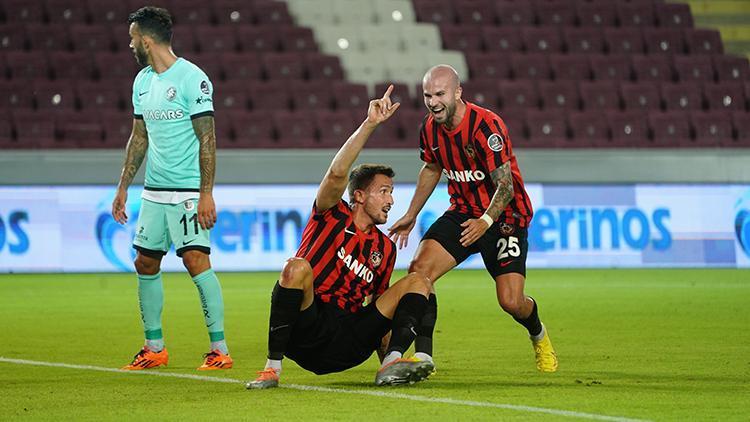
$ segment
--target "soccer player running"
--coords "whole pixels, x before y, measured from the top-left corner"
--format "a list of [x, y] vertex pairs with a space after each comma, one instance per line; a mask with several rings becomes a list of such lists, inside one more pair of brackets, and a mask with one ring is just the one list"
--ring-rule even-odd
[[[430, 286], [425, 278], [417, 274], [410, 274], [388, 288], [396, 257], [396, 244], [375, 226], [385, 223], [393, 201], [393, 169], [383, 165], [362, 164], [349, 171], [369, 137], [378, 125], [390, 118], [401, 103], [391, 104], [391, 85], [382, 98], [370, 101], [366, 119], [337, 152], [319, 187], [310, 218], [302, 234], [302, 240], [295, 257], [286, 261], [271, 296], [267, 363], [257, 378], [245, 384], [248, 389], [264, 389], [278, 386], [284, 356], [289, 357], [306, 370], [319, 374], [338, 372], [360, 365], [377, 349], [382, 357], [382, 345], [387, 344], [381, 368], [376, 375], [376, 385], [388, 385], [417, 382], [426, 378], [433, 369], [431, 363], [400, 358], [416, 337], [415, 328], [426, 307]], [[347, 181], [351, 205], [341, 198], [347, 188]]]
[[125, 209], [128, 189], [145, 156], [148, 156], [142, 200], [133, 246], [136, 250], [135, 267], [138, 277], [138, 293], [145, 336], [145, 345], [123, 369], [137, 370], [166, 365], [169, 360], [162, 333], [161, 316], [163, 305], [163, 289], [160, 268], [161, 260], [173, 244], [197, 287], [210, 340], [210, 349], [198, 370], [229, 369], [233, 364], [225, 341], [224, 328], [224, 307], [220, 284], [210, 264], [209, 230], [214, 226], [217, 217], [212, 192], [214, 182], [216, 145], [212, 99], [212, 84], [204, 72], [194, 64], [175, 55], [171, 49], [172, 21], [167, 10], [154, 7], [142, 7], [128, 17], [131, 48], [138, 63], [144, 67], [135, 77], [132, 98], [134, 112], [133, 129], [126, 148], [126, 157], [112, 208], [113, 219], [124, 225], [128, 219]]
[[[425, 163], [420, 171], [416, 189], [408, 210], [389, 230], [389, 235], [402, 247], [407, 245], [409, 234], [415, 225], [417, 216], [438, 183], [442, 173], [447, 176], [451, 207], [425, 232], [408, 270], [423, 275], [434, 283], [443, 275], [475, 253], [480, 253], [486, 268], [495, 281], [497, 298], [501, 308], [528, 330], [535, 351], [537, 368], [543, 372], [555, 372], [558, 367], [558, 361], [546, 330], [539, 318], [537, 302], [524, 294], [527, 248], [527, 229], [532, 217], [532, 209], [504, 122], [493, 112], [461, 99], [462, 90], [457, 72], [451, 66], [439, 65], [430, 69], [423, 77], [424, 102], [429, 112], [420, 131], [420, 157]], [[437, 301], [433, 290], [429, 298], [429, 306], [419, 327], [415, 345], [415, 358], [432, 362], [432, 336], [437, 316]]]

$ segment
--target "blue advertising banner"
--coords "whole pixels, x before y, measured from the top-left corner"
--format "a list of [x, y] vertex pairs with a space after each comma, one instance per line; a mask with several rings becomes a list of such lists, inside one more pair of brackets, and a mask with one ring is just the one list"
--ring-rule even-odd
[[[527, 189], [534, 205], [535, 215], [530, 228], [528, 266], [533, 268], [642, 267], [750, 267], [750, 185], [552, 185], [528, 184]], [[67, 272], [132, 271], [133, 250], [131, 246], [140, 207], [140, 187], [130, 188], [128, 205], [129, 223], [118, 225], [109, 214], [115, 189], [108, 187], [15, 187], [0, 187], [0, 272]], [[214, 197], [217, 205], [218, 221], [211, 233], [213, 266], [220, 271], [279, 270], [284, 260], [295, 253], [318, 185], [232, 185], [215, 187]], [[444, 186], [438, 186], [420, 215], [407, 247], [398, 253], [397, 268], [407, 268], [423, 232], [448, 208], [448, 195]], [[388, 218], [392, 223], [407, 209], [415, 185], [399, 184], [394, 193], [395, 203]], [[182, 271], [182, 263], [171, 251], [163, 260], [164, 271]], [[462, 268], [483, 268], [481, 258], [475, 255], [462, 264]]]

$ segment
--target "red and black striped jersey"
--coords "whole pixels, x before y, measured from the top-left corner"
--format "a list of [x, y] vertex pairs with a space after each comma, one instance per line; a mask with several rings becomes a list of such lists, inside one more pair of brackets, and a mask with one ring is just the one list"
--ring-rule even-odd
[[444, 125], [436, 123], [433, 116], [429, 114], [423, 123], [420, 133], [420, 158], [427, 163], [440, 164], [447, 179], [451, 205], [450, 209], [479, 218], [489, 206], [496, 189], [490, 175], [492, 171], [509, 161], [513, 179], [514, 197], [498, 220], [527, 228], [533, 214], [532, 205], [525, 189], [523, 181], [505, 124], [496, 114], [491, 111], [466, 101], [466, 112], [460, 124], [453, 130], [447, 130]]
[[380, 295], [387, 289], [396, 259], [395, 243], [375, 226], [367, 233], [363, 232], [354, 225], [352, 210], [346, 201], [341, 200], [337, 205], [327, 210], [321, 211], [314, 206], [309, 220], [303, 231], [301, 244], [295, 256], [307, 259], [313, 270], [315, 295], [325, 302], [334, 304], [344, 311], [355, 312], [362, 308], [364, 300], [370, 294]]

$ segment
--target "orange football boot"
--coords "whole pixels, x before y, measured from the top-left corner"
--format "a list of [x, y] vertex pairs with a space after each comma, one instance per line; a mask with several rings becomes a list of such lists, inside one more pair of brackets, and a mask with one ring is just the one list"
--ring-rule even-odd
[[212, 351], [204, 355], [205, 359], [204, 363], [199, 367], [198, 366], [197, 370], [211, 370], [228, 369], [232, 368], [233, 364], [233, 360], [228, 354], [224, 354], [218, 350], [212, 350]]
[[279, 382], [280, 378], [278, 372], [272, 368], [267, 368], [262, 371], [258, 371], [258, 377], [254, 380], [246, 383], [246, 389], [263, 389], [274, 388], [278, 387]]
[[153, 368], [161, 366], [166, 366], [168, 362], [168, 353], [166, 348], [165, 348], [158, 352], [150, 351], [145, 345], [133, 358], [131, 363], [121, 368], [123, 370], [140, 370]]

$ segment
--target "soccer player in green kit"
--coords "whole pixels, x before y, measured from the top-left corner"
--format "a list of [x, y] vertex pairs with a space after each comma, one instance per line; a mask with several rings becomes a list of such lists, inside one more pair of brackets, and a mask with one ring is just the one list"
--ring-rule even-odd
[[145, 345], [123, 369], [138, 370], [167, 365], [168, 357], [162, 333], [161, 318], [163, 303], [163, 291], [160, 267], [161, 260], [173, 244], [198, 289], [211, 345], [200, 370], [227, 369], [233, 365], [224, 336], [224, 309], [221, 287], [209, 261], [210, 248], [209, 233], [217, 218], [212, 191], [214, 182], [216, 145], [212, 97], [212, 85], [205, 73], [196, 65], [175, 55], [171, 48], [172, 20], [168, 10], [154, 7], [142, 7], [128, 16], [131, 49], [138, 63], [144, 67], [134, 79], [132, 97], [134, 113], [133, 129], [126, 148], [126, 158], [112, 206], [112, 216], [123, 225], [128, 219], [125, 210], [128, 189], [144, 158], [148, 157], [140, 212], [133, 246], [137, 251], [135, 266], [138, 276], [138, 292], [145, 335]]

